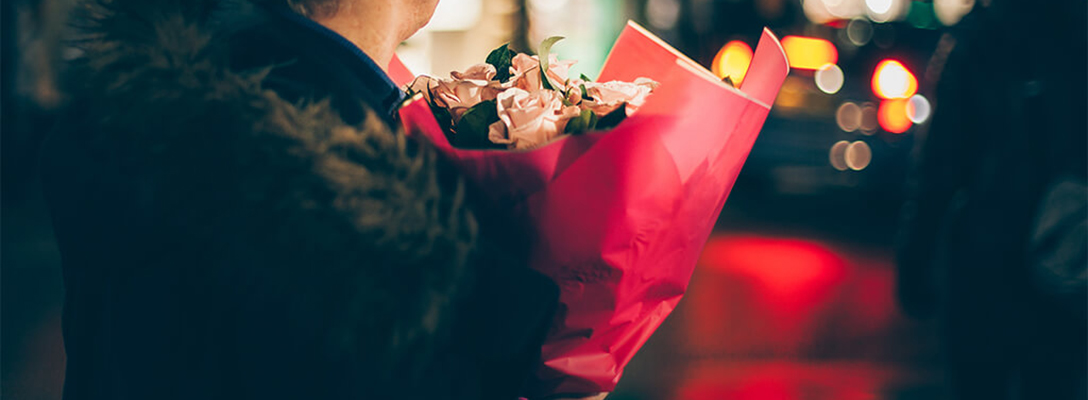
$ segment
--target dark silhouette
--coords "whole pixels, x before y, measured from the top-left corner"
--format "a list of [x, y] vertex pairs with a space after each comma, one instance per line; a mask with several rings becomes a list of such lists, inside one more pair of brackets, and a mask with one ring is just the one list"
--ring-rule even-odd
[[994, 0], [988, 8], [983, 2], [956, 28], [955, 43], [939, 84], [933, 125], [920, 150], [913, 197], [908, 204], [900, 254], [900, 297], [906, 312], [920, 316], [936, 314], [942, 324], [946, 360], [956, 399], [1084, 399], [1086, 382], [1085, 283], [1085, 212], [1086, 136], [1086, 13], [1084, 1], [1027, 2]]
[[525, 262], [487, 245], [492, 227], [478, 225], [465, 184], [430, 150], [392, 129], [398, 89], [383, 86], [383, 73], [353, 51], [280, 6], [237, 1], [112, 0], [81, 4], [82, 56], [74, 62], [68, 80], [74, 101], [44, 148], [44, 184], [63, 261], [66, 295], [63, 326], [68, 360], [65, 399], [340, 398], [470, 399], [515, 397], [523, 381], [531, 374], [558, 294], [553, 283], [525, 267]]

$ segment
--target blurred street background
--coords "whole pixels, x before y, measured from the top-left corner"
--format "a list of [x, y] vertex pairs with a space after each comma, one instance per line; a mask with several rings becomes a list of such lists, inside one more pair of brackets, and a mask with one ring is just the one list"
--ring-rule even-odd
[[[686, 298], [632, 363], [613, 398], [619, 400], [781, 399], [785, 400], [950, 399], [936, 322], [906, 318], [896, 303], [895, 241], [916, 139], [925, 135], [935, 107], [935, 88], [952, 42], [948, 34], [977, 5], [971, 0], [443, 0], [431, 25], [403, 44], [399, 54], [414, 72], [441, 75], [481, 61], [489, 51], [505, 42], [524, 52], [551, 35], [568, 37], [554, 48], [561, 58], [580, 60], [575, 72], [595, 77], [619, 31], [629, 19], [641, 24], [717, 74], [740, 84], [763, 27], [769, 27], [783, 41], [793, 68], [707, 246]], [[59, 261], [37, 185], [36, 168], [37, 149], [65, 98], [55, 84], [55, 72], [67, 56], [60, 35], [71, 0], [5, 0], [3, 4], [2, 259], [2, 399], [60, 399], [65, 360], [60, 331], [62, 284]]]

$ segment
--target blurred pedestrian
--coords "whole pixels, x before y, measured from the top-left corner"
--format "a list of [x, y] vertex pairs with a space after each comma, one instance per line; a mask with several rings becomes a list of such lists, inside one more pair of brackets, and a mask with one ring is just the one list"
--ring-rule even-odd
[[1085, 398], [1088, 369], [1086, 362], [1086, 268], [1086, 223], [1088, 196], [1085, 186], [1088, 129], [1086, 125], [1086, 10], [1084, 1], [1031, 2], [995, 0], [981, 2], [950, 36], [956, 45], [949, 55], [937, 91], [935, 115], [929, 133], [922, 140], [911, 199], [906, 208], [899, 259], [899, 293], [903, 309], [916, 316], [937, 315], [941, 323], [949, 375], [956, 399], [1056, 399]]

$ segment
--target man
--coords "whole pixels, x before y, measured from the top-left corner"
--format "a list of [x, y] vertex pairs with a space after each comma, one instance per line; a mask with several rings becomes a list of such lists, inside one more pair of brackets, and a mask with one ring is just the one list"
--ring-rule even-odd
[[284, 398], [511, 399], [532, 372], [558, 294], [553, 283], [526, 268], [523, 261], [484, 245], [497, 228], [470, 211], [467, 186], [429, 149], [395, 131], [394, 111], [404, 95], [383, 72], [397, 44], [424, 24], [434, 11], [436, 0], [244, 1], [206, 0], [88, 0], [79, 7], [82, 56], [72, 64], [68, 80], [73, 100], [67, 115], [47, 142], [43, 162], [43, 179], [63, 260], [66, 290], [64, 332], [67, 355], [66, 399], [255, 399]]

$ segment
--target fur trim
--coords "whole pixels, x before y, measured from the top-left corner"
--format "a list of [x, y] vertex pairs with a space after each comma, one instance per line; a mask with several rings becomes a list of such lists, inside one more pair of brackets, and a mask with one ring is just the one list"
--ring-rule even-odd
[[168, 251], [201, 260], [213, 275], [248, 276], [287, 298], [297, 314], [319, 319], [317, 328], [332, 332], [333, 352], [354, 351], [397, 374], [392, 365], [411, 365], [423, 359], [430, 344], [442, 331], [458, 286], [465, 278], [467, 257], [475, 245], [476, 222], [464, 205], [464, 184], [441, 168], [435, 151], [391, 130], [373, 114], [360, 126], [346, 126], [327, 102], [293, 105], [260, 87], [264, 74], [238, 75], [227, 68], [226, 49], [213, 40], [208, 19], [223, 2], [212, 0], [95, 0], [82, 3], [85, 52], [76, 71], [78, 97], [88, 98], [85, 126], [92, 152], [119, 173], [138, 199], [134, 212], [151, 224], [152, 241], [176, 246]]

